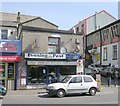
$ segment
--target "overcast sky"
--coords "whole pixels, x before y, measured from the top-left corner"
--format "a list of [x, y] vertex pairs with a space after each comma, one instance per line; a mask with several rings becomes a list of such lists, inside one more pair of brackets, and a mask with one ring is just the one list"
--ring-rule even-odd
[[63, 29], [64, 30], [69, 29], [79, 22], [88, 17], [94, 14], [96, 13], [94, 12], [99, 12], [103, 10], [107, 11], [109, 13], [116, 18], [118, 18], [118, 2], [2, 2], [1, 8], [0, 10], [1, 12], [14, 13], [21, 12], [21, 14], [36, 16], [39, 16], [45, 19], [46, 20], [51, 22], [59, 26], [59, 29]]

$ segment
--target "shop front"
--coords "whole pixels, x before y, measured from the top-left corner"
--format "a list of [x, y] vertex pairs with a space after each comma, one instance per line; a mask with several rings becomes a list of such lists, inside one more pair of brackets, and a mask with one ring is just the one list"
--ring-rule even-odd
[[58, 82], [64, 78], [64, 76], [69, 75], [77, 74], [77, 71], [78, 67], [77, 69], [78, 64], [77, 60], [80, 59], [80, 55], [78, 54], [38, 54], [30, 53], [26, 53], [25, 56], [27, 63], [27, 76], [28, 74], [27, 81], [27, 85], [32, 84], [47, 84], [51, 83]]
[[15, 40], [1, 40], [0, 43], [0, 84], [5, 86], [8, 90], [15, 90], [17, 89], [18, 77], [18, 64], [21, 60], [21, 41]]

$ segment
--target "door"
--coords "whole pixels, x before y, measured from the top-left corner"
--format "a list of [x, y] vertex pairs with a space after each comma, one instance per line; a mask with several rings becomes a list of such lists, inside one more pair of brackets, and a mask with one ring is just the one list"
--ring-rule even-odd
[[67, 93], [79, 93], [84, 92], [84, 88], [82, 78], [81, 76], [76, 76], [78, 77], [73, 77], [69, 83], [68, 84], [67, 89]]

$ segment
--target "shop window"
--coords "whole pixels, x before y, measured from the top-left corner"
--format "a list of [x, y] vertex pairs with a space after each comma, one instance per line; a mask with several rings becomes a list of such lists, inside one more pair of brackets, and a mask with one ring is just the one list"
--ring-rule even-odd
[[107, 59], [107, 55], [108, 53], [107, 48], [106, 46], [103, 50], [103, 61], [106, 61]]
[[114, 45], [113, 48], [113, 60], [116, 60], [117, 58], [117, 45]]
[[8, 37], [8, 30], [1, 30], [1, 39], [7, 39]]
[[60, 38], [50, 37], [48, 39], [48, 53], [60, 53]]
[[5, 64], [4, 63], [0, 63], [0, 78], [2, 78], [2, 79], [6, 77], [5, 66]]

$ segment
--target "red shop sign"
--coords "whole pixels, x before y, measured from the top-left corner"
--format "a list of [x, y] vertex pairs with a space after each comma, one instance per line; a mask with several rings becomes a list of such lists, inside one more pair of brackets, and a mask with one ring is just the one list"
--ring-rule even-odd
[[21, 56], [0, 56], [0, 62], [20, 62], [21, 60]]

